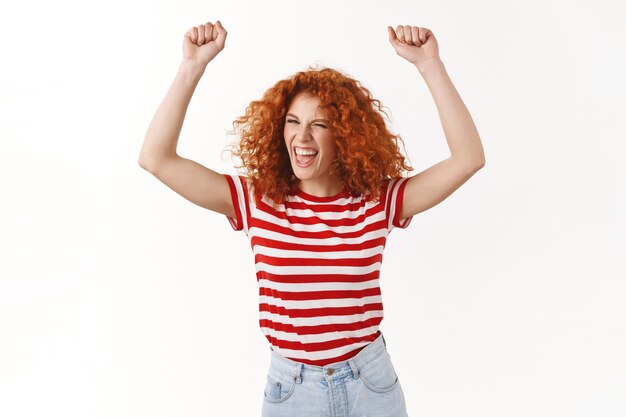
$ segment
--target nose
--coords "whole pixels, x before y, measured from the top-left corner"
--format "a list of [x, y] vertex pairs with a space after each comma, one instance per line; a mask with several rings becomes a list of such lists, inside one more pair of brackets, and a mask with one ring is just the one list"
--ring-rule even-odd
[[297, 136], [302, 142], [306, 142], [312, 138], [312, 136], [310, 132], [310, 128], [306, 125], [302, 125], [301, 129], [298, 130]]

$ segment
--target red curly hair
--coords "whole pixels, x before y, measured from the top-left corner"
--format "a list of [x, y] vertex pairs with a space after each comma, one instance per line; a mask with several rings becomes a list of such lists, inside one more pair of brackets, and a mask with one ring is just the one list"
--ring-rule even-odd
[[283, 136], [286, 113], [293, 98], [300, 92], [308, 92], [320, 99], [320, 107], [328, 110], [330, 126], [333, 132], [337, 149], [337, 158], [330, 170], [342, 181], [343, 188], [353, 195], [369, 195], [372, 200], [379, 199], [381, 186], [387, 179], [401, 177], [404, 170], [412, 171], [398, 147], [398, 141], [402, 141], [401, 136], [390, 133], [381, 114], [383, 107], [380, 101], [373, 98], [371, 93], [357, 81], [332, 68], [315, 69], [310, 67], [278, 82], [264, 93], [263, 98], [251, 102], [246, 109], [245, 113], [233, 122], [233, 133], [240, 134], [240, 142], [232, 148], [231, 153], [240, 159], [242, 164], [236, 167], [245, 169], [241, 173], [249, 178], [256, 193], [267, 196], [280, 205], [293, 192], [298, 181], [294, 174]]

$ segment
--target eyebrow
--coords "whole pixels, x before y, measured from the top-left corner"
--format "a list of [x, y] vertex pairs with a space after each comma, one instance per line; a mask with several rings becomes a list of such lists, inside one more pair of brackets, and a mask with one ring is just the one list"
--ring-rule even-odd
[[[326, 119], [316, 119], [311, 122], [319, 121], [322, 121], [328, 123], [330, 122]], [[290, 113], [287, 113], [286, 116], [289, 116], [294, 117], [294, 118], [299, 120], [300, 119], [296, 116]]]

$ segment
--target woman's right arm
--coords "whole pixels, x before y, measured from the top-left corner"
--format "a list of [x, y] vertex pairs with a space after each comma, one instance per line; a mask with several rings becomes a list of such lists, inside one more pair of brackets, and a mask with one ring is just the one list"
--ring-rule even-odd
[[235, 214], [228, 184], [224, 176], [194, 161], [181, 157], [177, 153], [177, 143], [188, 106], [194, 91], [208, 64], [223, 48], [227, 33], [218, 20], [215, 25], [208, 23], [192, 28], [185, 34], [183, 47], [184, 55], [175, 79], [149, 125], [139, 157], [139, 165], [152, 174], [171, 189], [190, 201], [200, 206], [234, 218]]

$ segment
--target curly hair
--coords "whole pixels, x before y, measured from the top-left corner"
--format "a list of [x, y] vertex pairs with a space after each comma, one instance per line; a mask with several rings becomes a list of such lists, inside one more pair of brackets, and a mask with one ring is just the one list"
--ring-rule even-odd
[[245, 114], [233, 121], [233, 133], [241, 135], [239, 143], [231, 147], [231, 153], [240, 159], [242, 164], [236, 167], [241, 173], [249, 178], [256, 194], [267, 196], [279, 204], [285, 201], [288, 195], [294, 192], [298, 180], [294, 174], [283, 136], [286, 113], [294, 97], [301, 92], [308, 92], [320, 99], [320, 107], [328, 110], [331, 127], [337, 147], [337, 157], [330, 169], [341, 181], [344, 189], [353, 195], [368, 195], [373, 200], [379, 199], [381, 186], [387, 179], [401, 177], [404, 170], [409, 171], [413, 170], [399, 150], [398, 141], [403, 142], [400, 136], [390, 133], [381, 114], [383, 107], [380, 101], [373, 98], [371, 92], [355, 80], [334, 69], [326, 67], [319, 69], [310, 68], [305, 71], [300, 71], [288, 78], [280, 81], [266, 91], [260, 100], [254, 100], [246, 107]]

